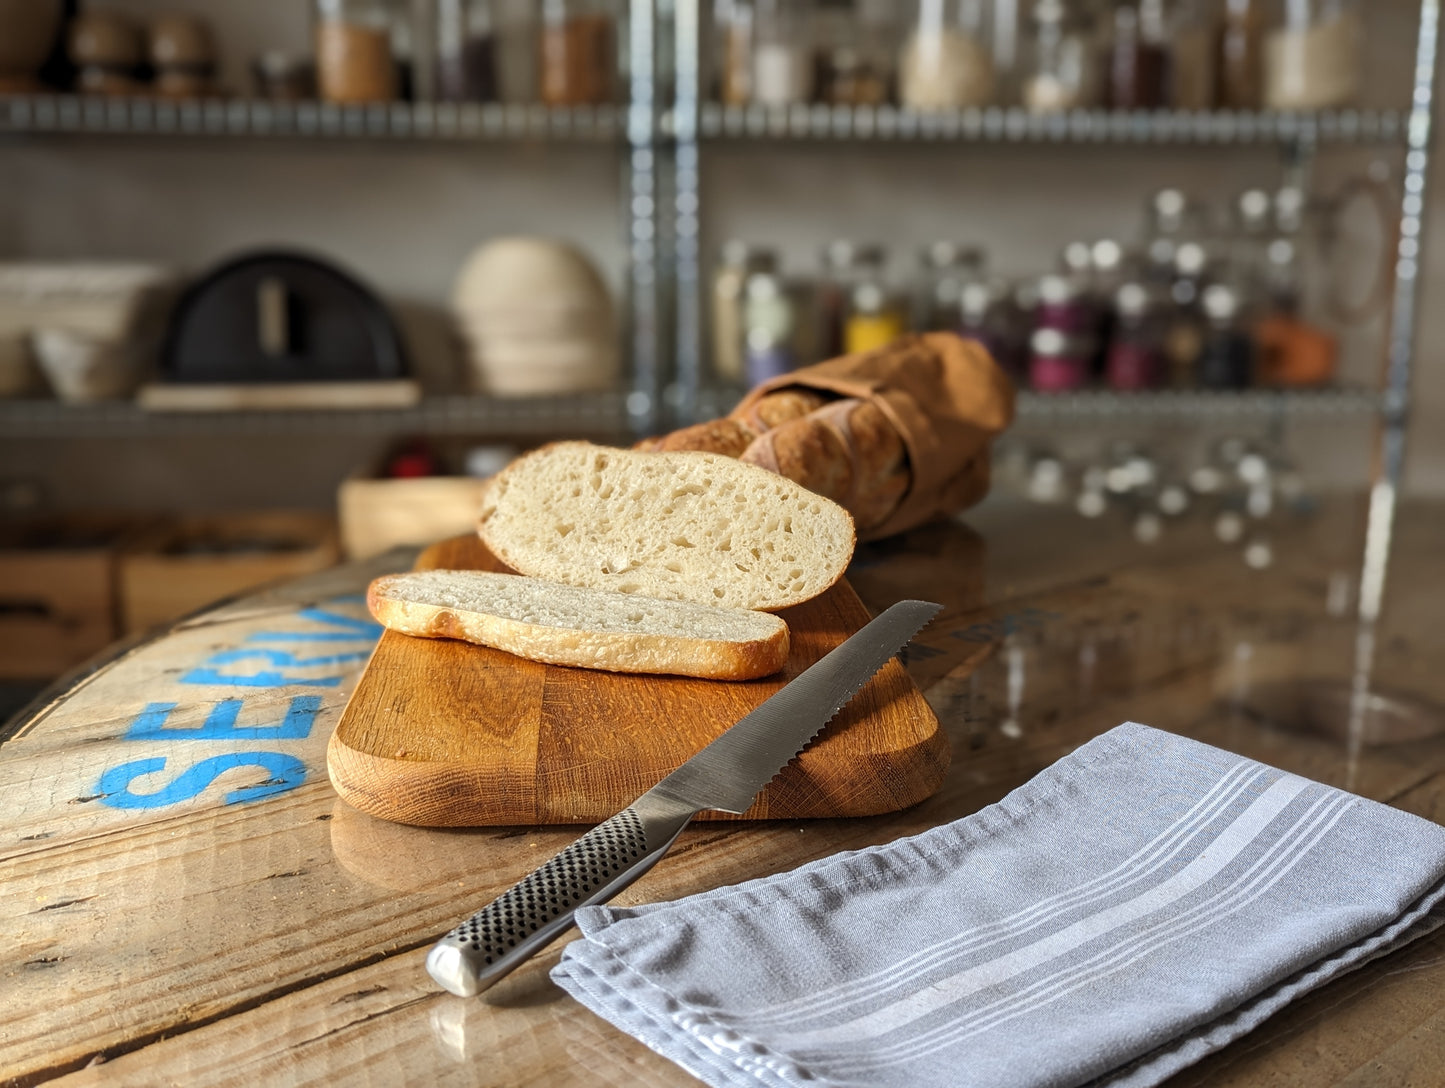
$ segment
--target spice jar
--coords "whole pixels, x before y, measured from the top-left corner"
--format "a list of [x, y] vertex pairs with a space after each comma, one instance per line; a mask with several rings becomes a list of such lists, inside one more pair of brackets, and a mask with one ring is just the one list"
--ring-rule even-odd
[[1095, 315], [1086, 292], [1085, 284], [1074, 276], [1062, 273], [1048, 273], [1037, 280], [1037, 301], [1035, 311], [1035, 325], [1045, 327], [1088, 338], [1095, 328]]
[[851, 299], [850, 311], [845, 328], [845, 351], [849, 354], [863, 353], [887, 346], [903, 334], [905, 330], [903, 317], [896, 303], [880, 280], [869, 278], [855, 287]]
[[439, 100], [462, 102], [491, 102], [498, 98], [497, 31], [492, 0], [435, 0], [434, 16], [436, 33], [435, 72], [435, 94]]
[[1206, 0], [1183, 0], [1173, 6], [1169, 63], [1168, 105], [1176, 109], [1196, 111], [1212, 109], [1216, 105], [1217, 89], [1218, 45], [1220, 30], [1215, 4]]
[[719, 98], [726, 105], [745, 105], [752, 100], [754, 32], [756, 11], [753, 0], [717, 0], [714, 6], [714, 22], [720, 50], [719, 67]]
[[1030, 339], [1029, 379], [1031, 387], [1042, 392], [1060, 392], [1076, 390], [1084, 387], [1088, 377], [1088, 358], [1091, 348], [1086, 338], [1070, 335], [1057, 329], [1044, 327], [1036, 329]]
[[847, 239], [837, 239], [824, 246], [821, 255], [822, 272], [817, 287], [818, 330], [817, 346], [822, 358], [827, 359], [843, 354], [846, 347], [846, 329], [854, 288], [883, 266], [887, 255], [880, 245], [857, 243]]
[[899, 65], [899, 97], [903, 106], [919, 110], [955, 109], [987, 105], [993, 98], [995, 78], [988, 23], [989, 8], [985, 0], [918, 0], [912, 28], [903, 45]]
[[1036, 0], [1034, 10], [1033, 67], [1024, 84], [1023, 95], [1024, 105], [1035, 113], [1055, 112], [1094, 106], [1098, 99], [1099, 83], [1096, 52], [1092, 29], [1083, 13], [1065, 0]]
[[1255, 346], [1254, 341], [1243, 321], [1243, 301], [1235, 287], [1222, 283], [1209, 285], [1203, 293], [1202, 306], [1207, 322], [1207, 326], [1198, 361], [1197, 373], [1200, 386], [1212, 389], [1244, 389], [1253, 383]]
[[711, 317], [712, 321], [713, 371], [722, 381], [735, 382], [743, 380], [744, 372], [746, 283], [753, 273], [776, 271], [777, 257], [772, 251], [753, 248], [743, 241], [733, 240], [725, 243], [713, 280]]
[[549, 107], [607, 103], [612, 101], [616, 65], [614, 27], [611, 5], [603, 0], [543, 0], [539, 55], [540, 99]]
[[1345, 106], [1353, 103], [1361, 84], [1361, 54], [1362, 24], [1355, 5], [1347, 0], [1286, 0], [1283, 25], [1269, 34], [1265, 44], [1264, 102], [1268, 108], [1280, 110], [1310, 110]]
[[796, 310], [790, 294], [778, 273], [774, 261], [764, 261], [747, 276], [744, 291], [744, 369], [747, 382], [751, 386], [789, 372], [798, 366], [793, 341], [796, 331]]
[[392, 13], [389, 5], [382, 0], [315, 0], [316, 20], [315, 34], [318, 90], [323, 100], [340, 104], [349, 104], [393, 100], [398, 94], [397, 68], [392, 53]]
[[1108, 53], [1107, 80], [1108, 104], [1114, 109], [1156, 109], [1164, 106], [1168, 61], [1162, 0], [1122, 0], [1114, 5], [1112, 16], [1112, 38]]
[[1219, 67], [1217, 105], [1227, 109], [1259, 109], [1263, 100], [1263, 68], [1265, 20], [1263, 0], [1224, 0], [1218, 58]]
[[770, 106], [784, 106], [807, 101], [810, 89], [811, 73], [805, 33], [808, 22], [808, 5], [800, 0], [758, 0], [757, 4], [753, 50], [752, 93], [754, 102]]
[[1158, 320], [1158, 307], [1147, 286], [1143, 282], [1132, 281], [1122, 284], [1114, 296], [1114, 327], [1107, 354], [1105, 374], [1108, 385], [1116, 390], [1136, 390], [1158, 387], [1162, 382], [1165, 369]]
[[931, 330], [961, 331], [962, 326], [962, 293], [968, 285], [984, 282], [984, 255], [982, 249], [941, 240], [926, 247], [921, 254], [923, 290], [919, 310], [920, 324]]

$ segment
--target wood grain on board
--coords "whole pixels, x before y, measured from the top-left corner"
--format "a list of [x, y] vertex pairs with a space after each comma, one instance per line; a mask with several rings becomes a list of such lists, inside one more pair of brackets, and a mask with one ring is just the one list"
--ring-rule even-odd
[[[791, 630], [791, 658], [782, 673], [757, 681], [731, 682], [626, 674], [539, 664], [504, 652], [453, 640], [423, 639], [386, 631], [344, 711], [327, 753], [330, 776], [340, 797], [372, 816], [426, 827], [598, 822], [613, 815], [866, 623], [871, 615], [845, 581], [816, 598], [781, 613]], [[932, 710], [896, 658], [859, 692], [817, 739], [766, 788], [742, 819], [813, 818], [874, 815], [914, 805], [938, 790], [949, 762], [949, 747]], [[419, 568], [505, 570], [474, 535], [450, 540], [421, 553]]]

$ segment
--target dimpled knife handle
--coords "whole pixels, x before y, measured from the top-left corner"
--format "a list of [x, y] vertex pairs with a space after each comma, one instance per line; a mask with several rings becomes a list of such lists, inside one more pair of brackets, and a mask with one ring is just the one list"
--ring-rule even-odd
[[427, 971], [441, 987], [460, 996], [472, 996], [484, 991], [571, 926], [576, 909], [608, 899], [645, 872], [663, 854], [691, 817], [691, 812], [665, 821], [646, 820], [630, 806], [591, 830], [436, 943], [427, 957]]

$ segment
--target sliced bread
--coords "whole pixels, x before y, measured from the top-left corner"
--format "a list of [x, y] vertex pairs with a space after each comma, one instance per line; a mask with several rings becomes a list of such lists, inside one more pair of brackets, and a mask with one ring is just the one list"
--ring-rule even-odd
[[783, 619], [766, 613], [649, 598], [603, 590], [564, 585], [512, 574], [458, 570], [428, 570], [381, 577], [370, 584], [367, 599], [371, 614], [386, 627], [413, 636], [459, 639], [496, 648], [536, 661], [620, 672], [675, 674], [726, 680], [752, 679], [778, 671], [788, 659], [789, 633]]
[[550, 445], [517, 459], [492, 480], [483, 497], [479, 526], [481, 538], [498, 558], [520, 573], [558, 582], [725, 607], [773, 611], [811, 599], [830, 587], [845, 571], [855, 545], [854, 521], [842, 506], [770, 471], [710, 452], [634, 452], [573, 441]]

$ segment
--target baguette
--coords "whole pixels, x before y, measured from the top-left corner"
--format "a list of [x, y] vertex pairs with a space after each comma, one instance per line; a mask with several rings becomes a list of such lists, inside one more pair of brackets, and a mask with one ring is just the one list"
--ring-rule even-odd
[[789, 653], [789, 632], [783, 620], [770, 614], [570, 586], [496, 572], [433, 570], [380, 577], [370, 584], [366, 601], [373, 617], [389, 629], [418, 637], [453, 638], [499, 649], [530, 660], [618, 672], [672, 674], [723, 680], [746, 680], [768, 675], [784, 667]]
[[560, 442], [522, 456], [495, 477], [485, 493], [477, 531], [494, 555], [517, 572], [551, 581], [734, 608], [775, 611], [816, 597], [840, 578], [853, 554], [855, 535], [852, 517], [839, 505], [771, 472], [719, 454], [646, 452], [607, 448], [583, 442]]

